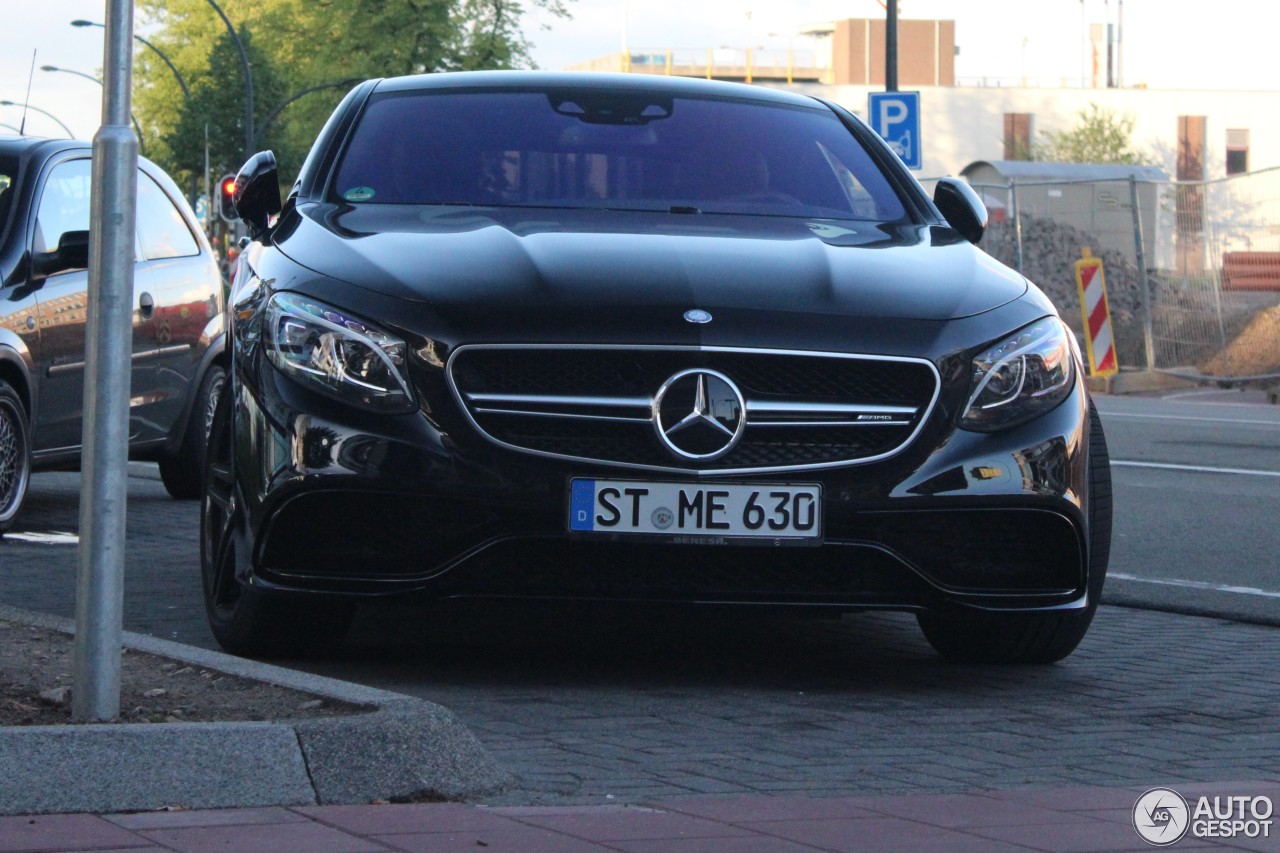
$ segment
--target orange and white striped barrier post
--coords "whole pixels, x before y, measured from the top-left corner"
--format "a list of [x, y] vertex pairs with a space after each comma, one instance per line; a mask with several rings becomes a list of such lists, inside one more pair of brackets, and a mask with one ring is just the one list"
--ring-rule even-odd
[[1090, 247], [1083, 247], [1082, 259], [1075, 262], [1075, 276], [1084, 318], [1086, 347], [1091, 376], [1110, 376], [1118, 373], [1118, 368], [1102, 260], [1093, 256]]

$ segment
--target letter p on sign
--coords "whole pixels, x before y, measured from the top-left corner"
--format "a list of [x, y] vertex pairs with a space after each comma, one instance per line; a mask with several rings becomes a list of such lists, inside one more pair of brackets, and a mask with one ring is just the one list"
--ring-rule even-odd
[[921, 170], [922, 164], [920, 129], [920, 103], [919, 92], [883, 92], [868, 94], [868, 112], [872, 127], [898, 155], [906, 166], [913, 170]]

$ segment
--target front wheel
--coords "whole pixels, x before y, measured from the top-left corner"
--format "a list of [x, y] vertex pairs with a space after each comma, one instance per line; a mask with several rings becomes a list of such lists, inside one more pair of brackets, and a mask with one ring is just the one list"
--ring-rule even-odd
[[161, 479], [170, 496], [176, 499], [194, 499], [200, 497], [207, 443], [214, 414], [225, 383], [226, 373], [222, 366], [215, 364], [209, 367], [200, 383], [184, 433], [182, 444], [176, 455], [159, 460]]
[[236, 486], [233, 458], [232, 403], [229, 395], [221, 395], [211, 422], [201, 501], [200, 559], [204, 600], [211, 633], [223, 649], [237, 655], [266, 658], [311, 656], [334, 649], [343, 639], [355, 613], [352, 603], [315, 597], [273, 595], [247, 585], [248, 536], [243, 506]]
[[1089, 575], [1086, 606], [1080, 610], [1024, 613], [1006, 613], [978, 611], [955, 614], [920, 613], [917, 618], [926, 639], [942, 655], [952, 661], [968, 663], [1047, 664], [1059, 661], [1072, 653], [1086, 634], [1097, 609], [1109, 560], [1112, 519], [1112, 492], [1108, 449], [1099, 416], [1091, 405], [1090, 414], [1088, 509], [1089, 531]]
[[0, 380], [0, 535], [11, 528], [22, 506], [26, 494], [31, 468], [31, 462], [28, 420], [25, 407], [15, 390], [5, 380]]

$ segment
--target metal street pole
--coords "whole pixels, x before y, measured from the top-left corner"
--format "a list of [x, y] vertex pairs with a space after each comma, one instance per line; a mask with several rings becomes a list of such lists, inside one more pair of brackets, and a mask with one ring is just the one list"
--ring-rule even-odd
[[222, 9], [215, 0], [206, 0], [209, 4], [221, 18], [239, 53], [241, 60], [244, 80], [245, 96], [245, 150], [244, 157], [246, 161], [255, 153], [254, 146], [256, 138], [254, 130], [254, 98], [252, 74], [245, 48], [234, 27]]
[[43, 109], [30, 104], [21, 104], [8, 100], [0, 100], [0, 106], [10, 106], [19, 107], [38, 112], [48, 117], [61, 126], [68, 138], [74, 139], [75, 135], [68, 126], [53, 114]]
[[886, 53], [885, 92], [898, 92], [898, 15], [897, 0], [887, 0], [886, 9]]
[[1130, 174], [1129, 183], [1135, 245], [1135, 258], [1142, 300], [1144, 341], [1144, 352], [1147, 370], [1155, 370], [1155, 360], [1153, 324], [1150, 290], [1145, 253], [1145, 243], [1139, 194], [1136, 177]]
[[87, 329], [82, 468], [84, 472], [79, 521], [81, 539], [77, 580], [72, 706], [73, 720], [106, 722], [119, 716], [128, 451], [128, 416], [138, 143], [129, 125], [132, 60], [133, 0], [107, 0], [105, 33], [102, 123], [93, 141]]

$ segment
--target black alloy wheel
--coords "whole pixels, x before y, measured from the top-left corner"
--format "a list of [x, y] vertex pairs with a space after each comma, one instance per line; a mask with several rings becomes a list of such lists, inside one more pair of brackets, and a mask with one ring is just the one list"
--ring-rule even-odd
[[0, 380], [0, 535], [11, 528], [22, 506], [27, 490], [31, 468], [28, 419], [24, 405], [14, 389], [4, 380]]
[[232, 394], [221, 394], [211, 421], [201, 501], [200, 552], [202, 584], [206, 613], [214, 639], [228, 652], [249, 657], [307, 657], [333, 650], [341, 643], [355, 613], [353, 603], [314, 595], [286, 596], [253, 588], [247, 582], [247, 540], [244, 510], [235, 475], [233, 406]]

